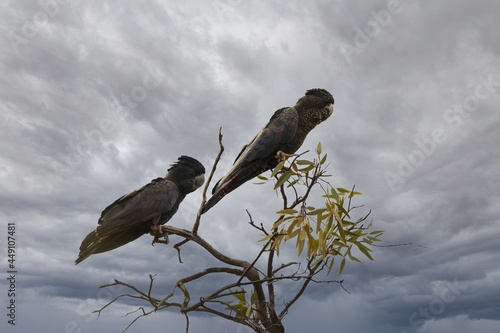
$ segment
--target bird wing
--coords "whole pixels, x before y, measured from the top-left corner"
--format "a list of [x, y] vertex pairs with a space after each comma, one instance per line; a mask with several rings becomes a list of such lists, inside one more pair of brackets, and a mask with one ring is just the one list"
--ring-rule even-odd
[[298, 115], [296, 109], [292, 107], [287, 107], [279, 109], [275, 112], [268, 123], [255, 137], [248, 145], [245, 145], [235, 160], [233, 166], [246, 164], [258, 159], [268, 158], [272, 153], [273, 157], [283, 144], [288, 143], [295, 135], [298, 124]]
[[[104, 209], [98, 222], [97, 232], [100, 238], [104, 238], [117, 231], [126, 231], [143, 225], [145, 222], [161, 218], [170, 212], [174, 206], [179, 196], [179, 191], [177, 187], [174, 183], [163, 178], [156, 178], [140, 189], [127, 194], [121, 197]], [[163, 223], [167, 221], [155, 221], [158, 223]], [[148, 230], [150, 225], [143, 226]]]
[[215, 185], [212, 192], [213, 196], [208, 200], [203, 209], [203, 213], [207, 211], [212, 207], [226, 195], [250, 179], [269, 169], [269, 159], [273, 159], [276, 153], [284, 145], [293, 139], [297, 130], [298, 122], [298, 114], [296, 109], [292, 107], [287, 107], [278, 110], [274, 113], [267, 125], [262, 129], [248, 145], [244, 146], [228, 173]]

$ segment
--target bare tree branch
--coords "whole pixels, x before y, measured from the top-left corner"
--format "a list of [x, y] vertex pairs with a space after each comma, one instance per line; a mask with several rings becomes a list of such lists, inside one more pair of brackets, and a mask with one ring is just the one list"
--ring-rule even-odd
[[206, 194], [216, 169], [219, 161], [224, 151], [224, 147], [222, 141], [223, 137], [222, 132], [222, 126], [219, 130], [218, 140], [220, 149], [217, 156], [215, 160], [210, 174], [206, 182], [203, 192], [202, 197], [202, 201], [200, 205], [194, 225], [192, 231], [193, 234], [197, 234], [197, 233], [199, 226], [202, 213], [203, 206], [205, 205], [207, 198]]
[[[198, 234], [201, 218], [201, 213], [213, 175], [224, 151], [222, 129], [219, 129], [218, 141], [220, 149], [204, 188], [201, 204], [192, 229], [188, 230], [169, 225], [161, 225], [161, 233], [179, 236], [183, 240], [172, 246], [177, 250], [179, 262], [183, 264], [181, 256], [181, 246], [189, 242], [196, 243], [220, 263], [217, 267], [209, 267], [192, 273], [177, 280], [167, 295], [163, 294], [159, 297], [154, 294], [154, 283], [155, 275], [149, 274], [149, 284], [145, 292], [132, 285], [118, 280], [100, 287], [104, 288], [119, 285], [126, 287], [132, 293], [124, 293], [114, 298], [96, 311], [98, 317], [112, 304], [121, 299], [128, 298], [146, 303], [151, 309], [141, 306], [125, 315], [139, 312], [138, 316], [126, 327], [125, 331], [140, 318], [168, 308], [177, 308], [184, 315], [186, 322], [186, 333], [189, 333], [190, 322], [189, 314], [195, 312], [209, 313], [245, 326], [258, 333], [285, 333], [282, 321], [291, 308], [303, 295], [308, 286], [312, 283], [321, 284], [338, 283], [342, 289], [349, 293], [343, 284], [344, 280], [330, 280], [318, 278], [333, 267], [333, 259], [338, 256], [358, 261], [350, 252], [351, 246], [355, 244], [366, 254], [368, 248], [360, 243], [371, 244], [380, 233], [369, 233], [363, 223], [372, 211], [356, 220], [349, 218], [350, 212], [361, 207], [352, 205], [355, 186], [346, 194], [347, 190], [340, 189], [336, 190], [323, 178], [327, 177], [323, 168], [326, 159], [321, 157], [318, 150], [318, 158], [313, 161], [298, 161], [304, 153], [295, 156], [290, 162], [290, 167], [284, 167], [280, 172], [287, 180], [275, 191], [282, 198], [283, 212], [268, 229], [261, 222], [258, 226], [247, 209], [249, 224], [255, 229], [264, 234], [266, 242], [262, 243], [260, 251], [249, 261], [234, 258], [224, 254]], [[224, 274], [235, 279], [196, 299], [192, 299], [190, 288], [194, 283], [203, 283], [206, 277], [215, 274]], [[280, 245], [296, 237], [299, 255], [303, 250], [307, 257], [303, 260], [284, 262], [280, 257]], [[289, 301], [277, 305], [277, 293], [275, 289], [283, 281], [294, 281], [299, 287]], [[313, 193], [313, 188], [320, 188], [324, 195], [325, 208], [317, 209], [307, 202]], [[311, 245], [307, 249], [303, 246], [305, 241], [309, 242], [311, 237], [317, 237], [312, 243], [316, 248]], [[318, 228], [325, 228], [323, 235], [319, 236]], [[315, 223], [316, 232], [309, 224]], [[396, 244], [391, 246], [399, 246], [408, 244]], [[326, 233], [334, 228], [335, 232]]]

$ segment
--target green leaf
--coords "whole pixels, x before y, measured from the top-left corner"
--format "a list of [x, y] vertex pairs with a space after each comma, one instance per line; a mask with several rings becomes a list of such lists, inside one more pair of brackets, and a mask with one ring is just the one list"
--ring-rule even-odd
[[255, 293], [255, 289], [252, 289], [250, 302], [252, 303], [250, 304], [256, 304], [258, 301], [258, 297], [256, 291]]
[[301, 172], [306, 172], [311, 170], [314, 169], [314, 164], [311, 164], [307, 166], [298, 170]]
[[333, 215], [329, 215], [327, 225], [326, 224], [324, 231], [325, 229], [325, 232], [329, 233], [332, 227], [333, 223]]
[[357, 257], [353, 256], [352, 256], [351, 260], [355, 261], [356, 262], [361, 264], [362, 263]]
[[336, 201], [338, 202], [339, 200], [339, 196], [336, 190], [332, 187], [331, 190], [331, 194], [332, 196], [335, 200]]
[[321, 160], [320, 163], [320, 165], [322, 165], [326, 162], [327, 158], [327, 154], [325, 154]]
[[353, 226], [357, 224], [357, 223], [347, 220], [343, 220], [343, 225], [347, 227], [349, 226]]
[[233, 294], [235, 298], [239, 300], [242, 303], [246, 303], [245, 294], [244, 290], [239, 291], [241, 292], [237, 292]]
[[306, 214], [310, 216], [313, 215], [319, 215], [325, 212], [327, 210], [324, 208], [320, 208], [322, 209], [317, 209], [313, 211], [307, 212]]
[[323, 232], [322, 228], [323, 224], [322, 223], [323, 219], [323, 215], [322, 214], [318, 214], [316, 220], [317, 218], [316, 225], [316, 233], [320, 233], [320, 232], [322, 233]]
[[282, 162], [279, 162], [277, 166], [273, 169], [271, 176], [271, 178], [275, 176], [283, 167], [285, 163], [285, 161], [280, 161]]
[[307, 233], [308, 241], [308, 249], [309, 251], [308, 256], [310, 256], [317, 251], [318, 245], [318, 241], [310, 234], [312, 233]]
[[283, 173], [281, 177], [278, 180], [274, 187], [274, 189], [276, 189], [280, 187], [282, 185], [291, 177], [293, 173], [289, 171]]
[[300, 256], [302, 252], [304, 247], [305, 241], [304, 239], [300, 240], [298, 238], [297, 244], [298, 252], [298, 256]]
[[345, 266], [346, 258], [344, 257], [341, 262], [339, 269], [339, 275], [341, 275], [343, 271]]
[[264, 181], [268, 181], [268, 178], [264, 176], [261, 174], [262, 175], [258, 175], [257, 178]]
[[345, 234], [344, 230], [342, 226], [339, 226], [338, 230], [339, 232], [339, 237], [342, 241], [343, 242], [345, 243], [346, 241]]
[[329, 265], [327, 273], [327, 275], [329, 275], [334, 265], [334, 258], [332, 257], [330, 262]]
[[298, 229], [294, 230], [291, 234], [290, 232], [287, 236], [288, 236], [288, 239], [294, 238], [299, 233], [300, 229]]
[[337, 205], [338, 209], [346, 216], [350, 218], [349, 214], [342, 205], [338, 204]]
[[294, 162], [298, 165], [311, 165], [314, 163], [308, 160], [298, 160]]
[[368, 258], [373, 261], [373, 257], [369, 253], [371, 250], [362, 244], [360, 243], [356, 243], [357, 246], [362, 253]]
[[321, 248], [322, 249], [321, 252], [323, 252], [325, 248], [326, 250], [325, 233], [321, 230], [316, 230], [316, 232], [318, 235], [318, 244]]
[[267, 235], [261, 239], [257, 241], [260, 242], [266, 241], [272, 238], [273, 236], [273, 234], [269, 234]]
[[299, 179], [295, 179], [297, 180], [294, 180], [287, 185], [287, 188], [291, 187], [298, 183]]
[[319, 141], [316, 149], [317, 154], [320, 155], [322, 151], [321, 141], [320, 143]]
[[362, 263], [359, 259], [351, 254], [350, 250], [348, 250], [347, 253], [348, 257], [353, 261], [360, 263]]
[[297, 225], [299, 223], [299, 219], [298, 218], [294, 220], [290, 225], [287, 230], [287, 235], [291, 235], [292, 234], [294, 229]]
[[250, 318], [252, 313], [252, 309], [253, 310], [251, 306], [250, 306], [246, 309], [246, 313], [245, 314], [247, 318]]
[[243, 316], [242, 314], [246, 313], [247, 309], [247, 307], [241, 304], [237, 304], [233, 306], [233, 310], [235, 311], [235, 318], [240, 319], [244, 318], [244, 314]]
[[336, 221], [340, 228], [343, 228], [343, 221], [338, 212], [336, 209], [332, 208], [330, 212], [330, 213], [334, 215]]
[[294, 215], [298, 213], [298, 211], [294, 209], [286, 209], [282, 210], [275, 212], [280, 215]]
[[305, 239], [307, 235], [307, 233], [305, 229], [300, 229], [298, 240], [301, 241], [305, 240]]

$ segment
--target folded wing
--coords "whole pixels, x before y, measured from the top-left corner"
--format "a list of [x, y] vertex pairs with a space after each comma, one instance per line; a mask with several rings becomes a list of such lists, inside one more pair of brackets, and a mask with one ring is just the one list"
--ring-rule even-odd
[[126, 244], [149, 232], [152, 226], [166, 223], [171, 218], [178, 208], [179, 191], [174, 183], [163, 178], [159, 178], [152, 181], [140, 189], [132, 192], [123, 196], [104, 209], [98, 222], [98, 226], [95, 230], [88, 234], [81, 244], [79, 257], [76, 261], [77, 264], [85, 259], [92, 254], [104, 252], [111, 250]]
[[248, 145], [244, 146], [228, 173], [214, 187], [212, 193], [212, 197], [208, 200], [203, 209], [203, 213], [207, 211], [212, 207], [226, 195], [247, 181], [277, 165], [276, 153], [285, 145], [292, 140], [295, 135], [298, 124], [298, 114], [294, 107], [288, 107], [277, 110], [271, 118], [267, 125], [262, 129]]

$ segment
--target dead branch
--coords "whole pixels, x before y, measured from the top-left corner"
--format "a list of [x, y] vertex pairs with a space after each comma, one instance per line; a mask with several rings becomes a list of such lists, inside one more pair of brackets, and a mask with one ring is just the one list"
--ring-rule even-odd
[[[222, 127], [220, 127], [218, 137], [219, 146], [220, 148], [215, 160], [208, 178], [205, 184], [202, 195], [202, 201], [198, 210], [197, 216], [194, 224], [192, 230], [192, 234], [197, 234], [201, 218], [201, 213], [204, 206], [207, 200], [207, 192], [216, 169], [222, 155], [224, 151], [224, 147], [222, 141], [223, 137], [222, 132]], [[184, 263], [182, 261], [180, 247], [189, 241], [189, 239], [185, 239], [173, 246], [177, 251], [178, 253], [178, 259], [180, 263]]]
[[223, 137], [222, 132], [222, 127], [220, 127], [219, 130], [218, 140], [219, 144], [219, 148], [220, 148], [213, 165], [212, 169], [208, 178], [205, 185], [202, 196], [202, 201], [199, 208], [195, 222], [193, 226], [192, 232], [193, 234], [197, 234], [200, 222], [202, 210], [206, 202], [207, 198], [206, 194], [216, 169], [219, 161], [224, 151], [224, 147], [222, 141]]

